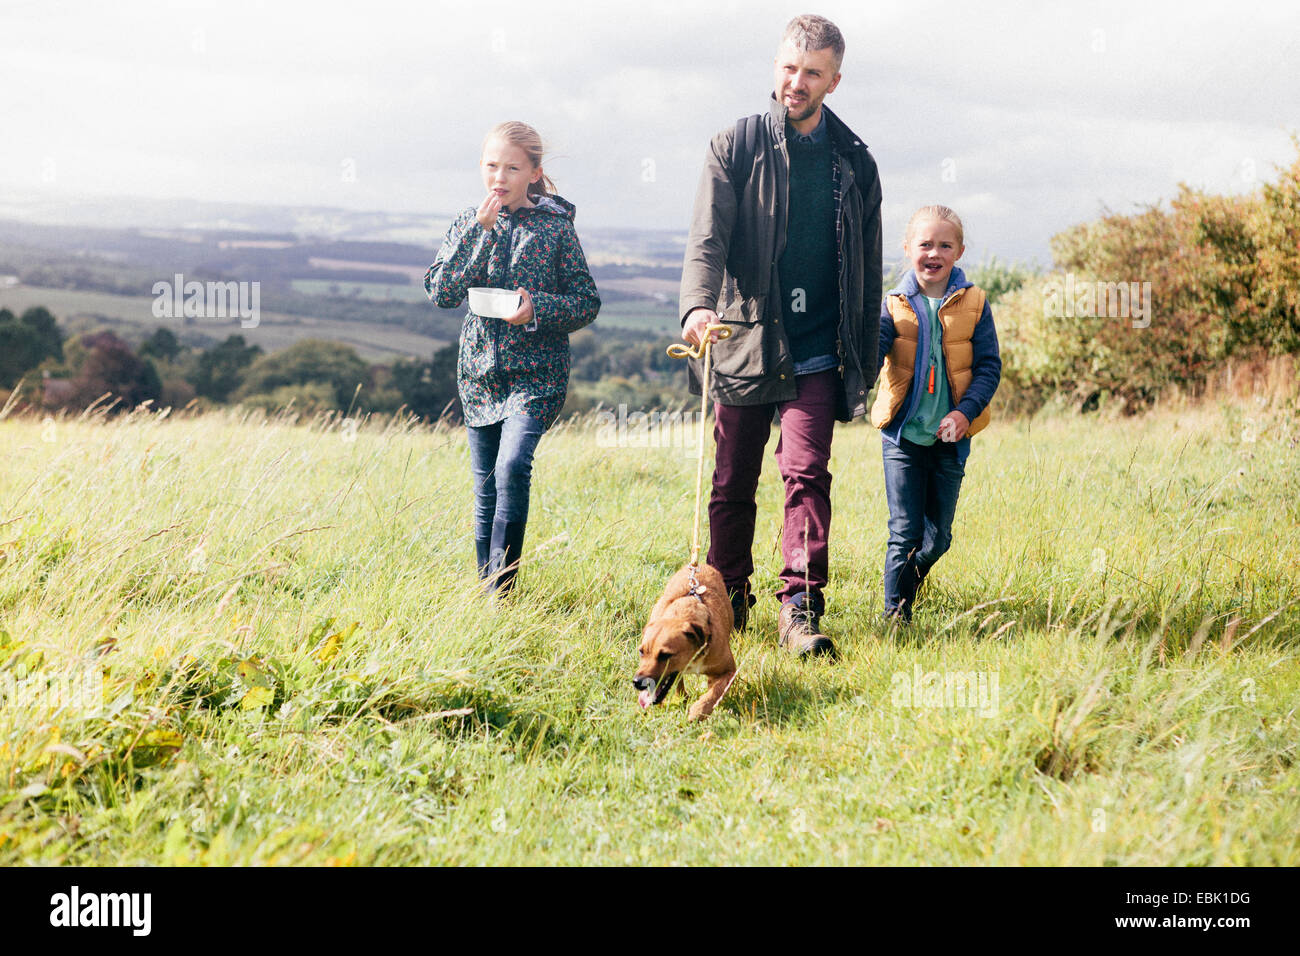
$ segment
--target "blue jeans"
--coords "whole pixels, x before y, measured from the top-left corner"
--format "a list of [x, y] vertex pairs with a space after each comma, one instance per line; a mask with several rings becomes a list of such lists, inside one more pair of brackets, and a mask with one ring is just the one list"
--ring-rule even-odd
[[888, 525], [889, 535], [884, 568], [884, 597], [886, 615], [897, 615], [909, 620], [919, 585], [931, 568], [951, 545], [951, 530], [964, 471], [954, 444], [941, 442], [928, 446], [922, 446], [900, 437], [899, 445], [882, 438], [886, 494], [890, 515]]
[[481, 427], [467, 426], [475, 497], [474, 521], [478, 569], [482, 577], [517, 564], [527, 519], [533, 457], [545, 427], [541, 421], [525, 415], [513, 415], [501, 422]]

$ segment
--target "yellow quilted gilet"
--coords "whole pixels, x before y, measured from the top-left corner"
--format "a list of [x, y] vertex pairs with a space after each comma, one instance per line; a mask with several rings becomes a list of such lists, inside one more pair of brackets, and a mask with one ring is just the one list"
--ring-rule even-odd
[[[885, 301], [895, 327], [896, 337], [883, 365], [878, 392], [871, 410], [871, 422], [878, 429], [884, 429], [900, 411], [911, 389], [919, 337], [918, 319], [906, 296], [892, 293]], [[943, 354], [952, 402], [955, 408], [971, 381], [973, 353], [971, 341], [974, 330], [983, 312], [986, 298], [983, 290], [973, 286], [957, 290], [941, 304], [938, 315], [943, 331]], [[986, 427], [990, 420], [990, 407], [986, 408], [971, 424], [967, 434], [972, 435]]]

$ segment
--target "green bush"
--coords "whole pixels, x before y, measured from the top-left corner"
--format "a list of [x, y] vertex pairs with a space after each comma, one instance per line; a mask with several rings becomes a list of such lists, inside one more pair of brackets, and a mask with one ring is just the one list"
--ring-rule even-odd
[[[369, 384], [369, 369], [352, 347], [336, 342], [314, 339], [303, 339], [281, 351], [261, 356], [254, 360], [244, 375], [243, 383], [235, 398], [247, 404], [254, 396], [276, 394], [279, 389], [288, 386], [324, 386], [332, 396], [330, 407], [346, 410], [351, 404], [358, 386]], [[318, 394], [314, 389], [301, 394]]]
[[1000, 262], [994, 254], [983, 259], [980, 264], [966, 271], [967, 278], [977, 286], [984, 290], [990, 303], [995, 305], [1007, 294], [1021, 288], [1039, 277], [1041, 270], [1034, 266], [1025, 266], [1016, 261], [1009, 263]]
[[[1183, 186], [1166, 209], [1155, 205], [1133, 215], [1108, 214], [1096, 221], [1077, 225], [1052, 238], [1055, 271], [1002, 295], [996, 313], [1004, 364], [1004, 385], [998, 400], [1001, 406], [1028, 412], [1054, 398], [1086, 410], [1110, 395], [1129, 413], [1147, 406], [1170, 387], [1194, 395], [1228, 359], [1300, 353], [1300, 156], [1278, 179], [1248, 196], [1213, 196]], [[1118, 292], [1132, 291], [1131, 302]]]

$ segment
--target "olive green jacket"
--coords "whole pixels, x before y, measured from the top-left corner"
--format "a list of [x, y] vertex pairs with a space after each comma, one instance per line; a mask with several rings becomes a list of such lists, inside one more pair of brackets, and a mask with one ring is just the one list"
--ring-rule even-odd
[[[773, 96], [762, 122], [747, 180], [742, 169], [734, 181], [731, 166], [736, 128], [726, 129], [712, 138], [696, 197], [681, 282], [680, 305], [682, 323], [695, 308], [714, 309], [733, 334], [713, 346], [711, 390], [713, 399], [726, 405], [749, 405], [788, 401], [797, 395], [789, 342], [783, 328], [778, 266], [784, 247], [789, 160], [785, 139], [787, 109]], [[836, 335], [842, 391], [837, 417], [844, 422], [867, 412], [866, 398], [876, 369], [882, 282], [881, 190], [876, 164], [868, 149], [844, 123], [823, 105], [832, 147], [839, 158], [841, 200], [839, 204], [840, 316]], [[699, 363], [693, 363], [691, 389], [699, 394]], [[739, 198], [735, 182], [745, 181]]]

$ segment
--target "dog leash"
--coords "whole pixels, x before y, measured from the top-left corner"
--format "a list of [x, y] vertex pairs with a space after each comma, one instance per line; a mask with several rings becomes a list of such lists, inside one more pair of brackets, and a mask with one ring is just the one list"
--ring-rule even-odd
[[687, 345], [677, 343], [667, 347], [667, 355], [676, 358], [701, 359], [703, 367], [701, 409], [699, 424], [699, 453], [697, 467], [693, 533], [690, 564], [690, 594], [702, 602], [700, 595], [705, 589], [696, 579], [700, 546], [700, 522], [703, 476], [711, 359], [712, 332], [717, 332], [719, 341], [730, 337], [731, 329], [718, 323], [705, 326], [701, 342], [693, 348]]

